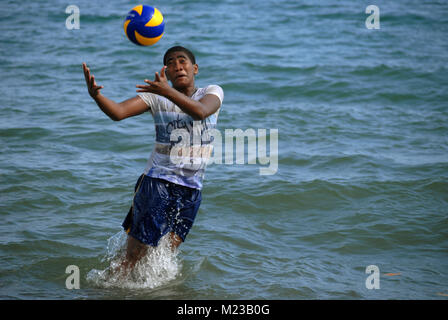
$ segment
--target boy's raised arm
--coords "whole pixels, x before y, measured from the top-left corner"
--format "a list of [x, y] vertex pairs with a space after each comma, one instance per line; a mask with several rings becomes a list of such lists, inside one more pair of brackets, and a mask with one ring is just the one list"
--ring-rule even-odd
[[117, 103], [101, 94], [100, 90], [105, 87], [101, 86], [98, 86], [95, 80], [94, 75], [90, 73], [90, 70], [84, 62], [83, 65], [83, 69], [87, 87], [89, 94], [95, 101], [101, 110], [113, 120], [115, 121], [119, 121], [132, 116], [138, 115], [148, 110], [149, 108], [145, 102], [141, 98], [137, 96], [126, 100], [120, 103]]

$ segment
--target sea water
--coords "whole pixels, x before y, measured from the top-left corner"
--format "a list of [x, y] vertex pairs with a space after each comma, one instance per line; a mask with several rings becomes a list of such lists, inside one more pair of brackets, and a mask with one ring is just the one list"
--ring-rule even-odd
[[[135, 4], [123, 0], [97, 1], [4, 1], [0, 3], [0, 291], [1, 299], [445, 299], [448, 292], [448, 41], [448, 3], [444, 1], [332, 1], [296, 0], [200, 1], [178, 0], [147, 3], [160, 9], [166, 20], [165, 36], [153, 47], [139, 47], [128, 41], [122, 28], [127, 13]], [[136, 96], [135, 86], [161, 69], [164, 51], [178, 43], [194, 51], [199, 67], [196, 86], [221, 85], [225, 95], [217, 126], [224, 138], [226, 129], [265, 130], [268, 139], [278, 129], [278, 168], [273, 175], [260, 175], [260, 169], [269, 165], [262, 162], [249, 163], [247, 137], [244, 163], [211, 164], [205, 174], [202, 203], [191, 231], [176, 253], [160, 248], [150, 252], [129, 279], [115, 278], [107, 272], [123, 257], [125, 238], [121, 225], [132, 201], [135, 182], [145, 167], [154, 145], [154, 122], [149, 112], [120, 122], [111, 121], [88, 95], [81, 64], [86, 61], [106, 97], [118, 102]], [[79, 7], [79, 29], [67, 29], [68, 5]], [[366, 28], [369, 4], [379, 8], [379, 29]], [[68, 289], [65, 281], [75, 274], [65, 273], [68, 265], [79, 269], [80, 289]], [[378, 267], [379, 289], [368, 287], [369, 265]]]

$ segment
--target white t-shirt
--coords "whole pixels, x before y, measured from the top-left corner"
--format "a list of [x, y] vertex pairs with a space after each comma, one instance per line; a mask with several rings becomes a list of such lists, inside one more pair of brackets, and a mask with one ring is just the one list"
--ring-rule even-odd
[[219, 98], [221, 105], [215, 113], [203, 120], [195, 120], [167, 98], [147, 92], [138, 94], [148, 106], [155, 122], [156, 138], [155, 145], [147, 164], [145, 174], [149, 176], [166, 180], [181, 185], [202, 190], [202, 182], [206, 165], [212, 151], [212, 141], [208, 130], [216, 129], [218, 116], [223, 101], [224, 95], [222, 88], [216, 85], [210, 85], [204, 88], [198, 88], [191, 98], [194, 100], [199, 100], [207, 94], [211, 94], [215, 95]]

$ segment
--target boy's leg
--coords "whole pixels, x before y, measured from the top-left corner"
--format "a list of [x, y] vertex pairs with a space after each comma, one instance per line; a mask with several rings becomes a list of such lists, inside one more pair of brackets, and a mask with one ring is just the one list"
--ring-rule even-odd
[[144, 244], [130, 235], [128, 235], [127, 241], [126, 256], [121, 266], [125, 268], [125, 270], [132, 269], [139, 260], [146, 254], [148, 247], [146, 244]]
[[[126, 257], [127, 263], [129, 267], [133, 267], [147, 252], [148, 246], [128, 234], [127, 244]], [[179, 247], [179, 245], [183, 242], [181, 238], [173, 232], [170, 232], [170, 236], [171, 246], [173, 250]]]
[[[126, 255], [125, 259], [120, 266], [123, 271], [128, 271], [133, 268], [138, 261], [146, 254], [148, 249], [148, 245], [144, 244], [128, 234], [127, 242]], [[177, 235], [174, 232], [170, 232], [171, 249], [174, 251], [182, 243], [182, 239]]]
[[170, 232], [171, 247], [173, 251], [174, 250], [177, 249], [180, 244], [182, 243], [182, 239], [177, 235], [174, 232]]
[[[133, 237], [128, 235], [125, 261], [123, 261], [122, 266], [127, 270], [132, 269], [139, 260], [146, 254], [149, 246], [141, 242]], [[177, 235], [173, 232], [170, 232], [171, 249], [174, 251], [182, 243], [182, 239]]]
[[128, 261], [136, 263], [137, 262], [146, 254], [147, 249], [147, 245], [141, 242], [133, 237], [129, 235], [128, 234], [127, 246], [127, 250], [126, 257]]

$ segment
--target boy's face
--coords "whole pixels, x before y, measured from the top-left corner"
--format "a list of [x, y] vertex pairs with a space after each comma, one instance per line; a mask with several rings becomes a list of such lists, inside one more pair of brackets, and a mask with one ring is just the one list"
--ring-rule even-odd
[[167, 57], [166, 62], [167, 67], [165, 71], [167, 77], [171, 82], [174, 88], [183, 88], [192, 85], [194, 86], [194, 77], [198, 72], [198, 64], [193, 64], [186, 53], [182, 51], [171, 52]]

